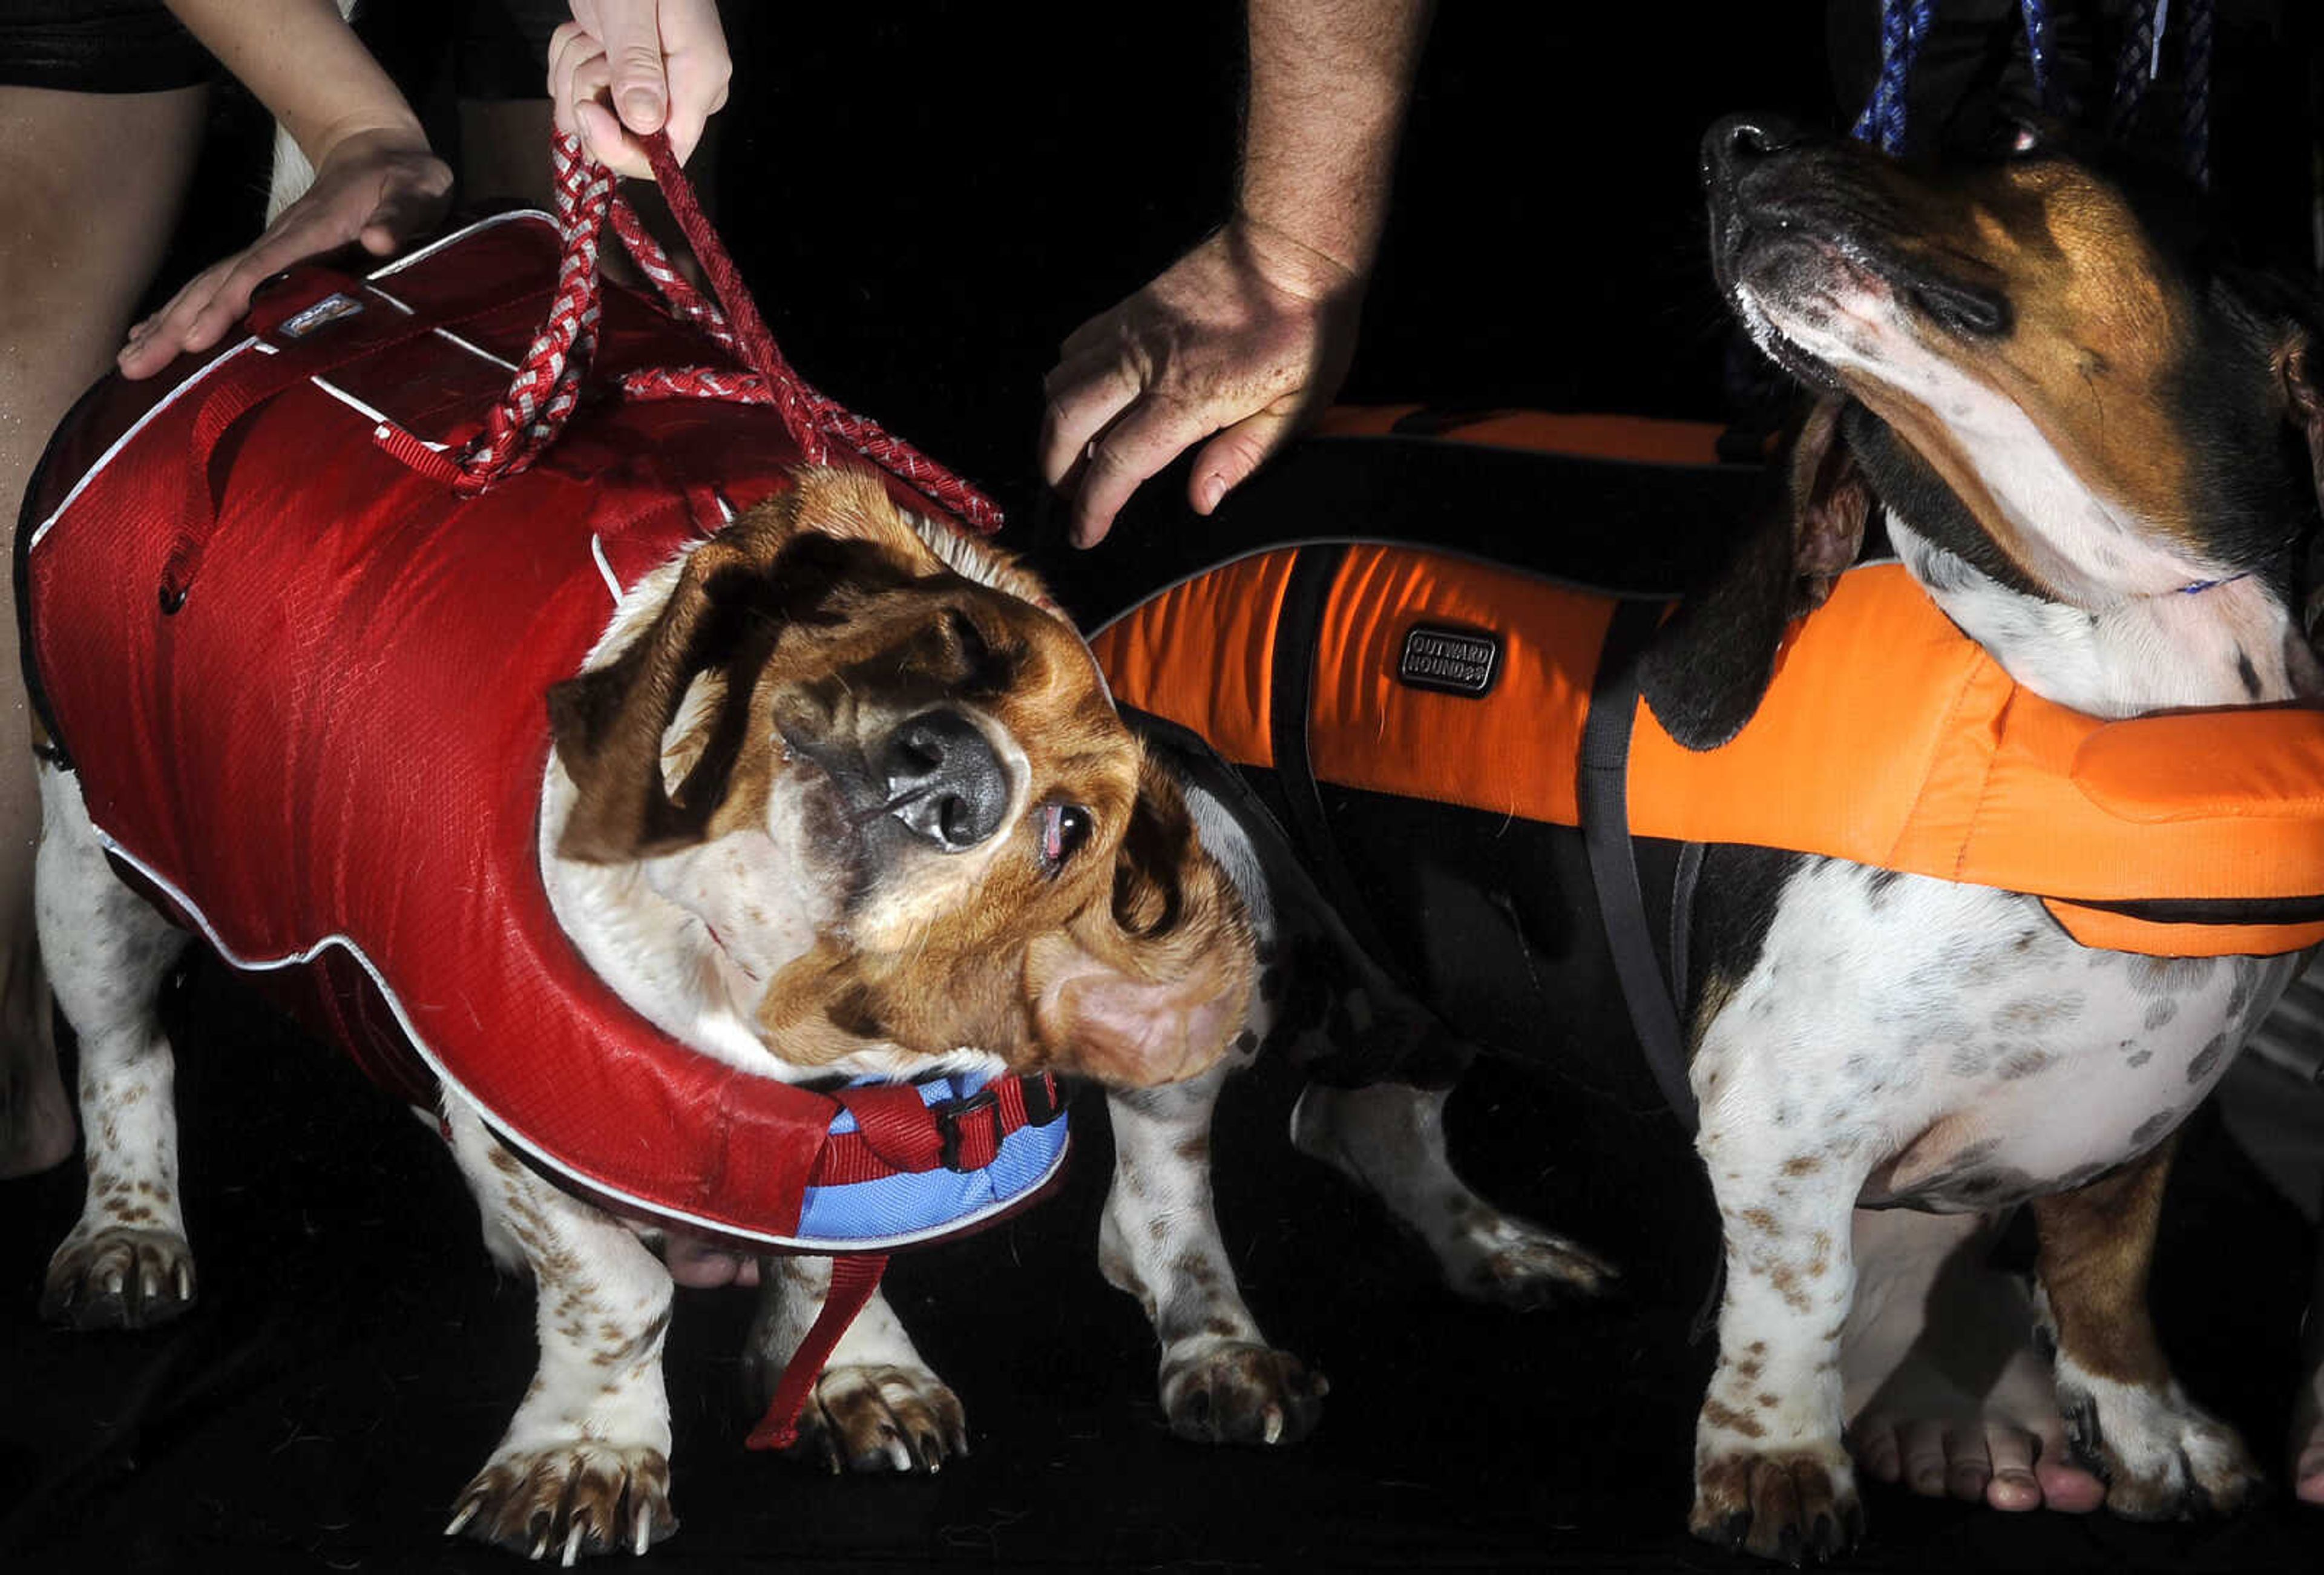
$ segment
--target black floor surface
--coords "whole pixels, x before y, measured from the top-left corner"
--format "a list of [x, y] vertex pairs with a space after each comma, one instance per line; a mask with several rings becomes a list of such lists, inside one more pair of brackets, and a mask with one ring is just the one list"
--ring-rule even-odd
[[[1202, 1448], [1170, 1437], [1154, 1399], [1153, 1344], [1136, 1306], [1101, 1282], [1093, 1248], [1108, 1162], [1101, 1104], [1076, 1106], [1076, 1158], [1061, 1195], [989, 1235], [897, 1260], [890, 1290], [928, 1358], [966, 1404], [974, 1452], [929, 1479], [846, 1478], [747, 1451], [739, 1354], [751, 1298], [743, 1291], [682, 1292], [668, 1349], [678, 1533], [643, 1568], [701, 1569], [1037, 1565], [1062, 1568], [1742, 1568], [1683, 1535], [1692, 1416], [1711, 1351], [1687, 1339], [1711, 1254], [1711, 1222], [1692, 1159], [1670, 1123], [1488, 1066], [1455, 1101], [1455, 1145], [1490, 1193], [1600, 1246], [1628, 1269], [1628, 1296], [1615, 1306], [1519, 1315], [1456, 1301], [1378, 1211], [1283, 1140], [1293, 1087], [1280, 1067], [1262, 1069], [1232, 1091], [1217, 1147], [1222, 1220], [1251, 1302], [1272, 1338], [1331, 1377], [1322, 1424], [1305, 1444], [1268, 1450]], [[78, 1334], [42, 1328], [32, 1315], [42, 1264], [78, 1210], [78, 1165], [10, 1187], [0, 1223], [0, 1569], [35, 1570], [507, 1570], [509, 1555], [439, 1537], [454, 1496], [494, 1445], [532, 1368], [530, 1287], [497, 1277], [479, 1247], [475, 1212], [434, 1135], [205, 962], [176, 997], [189, 1226], [201, 1266], [199, 1306], [180, 1323], [141, 1334]], [[2201, 1125], [2174, 1186], [2160, 1278], [2164, 1331], [2190, 1391], [2222, 1410], [2272, 1457], [2282, 1430], [2309, 1234], [2212, 1126]], [[1873, 1489], [1871, 1542], [1849, 1567], [1905, 1570], [2292, 1570], [2324, 1561], [2324, 1513], [2281, 1502], [2228, 1523], [2139, 1527], [2107, 1517], [2013, 1516]]]
[[[990, 1235], [898, 1261], [890, 1294], [968, 1410], [975, 1453], [929, 1480], [840, 1478], [742, 1451], [743, 1294], [684, 1292], [669, 1345], [679, 1536], [650, 1555], [650, 1569], [920, 1567], [1724, 1569], [1735, 1564], [1683, 1535], [1692, 1416], [1711, 1353], [1689, 1340], [1714, 1240], [1696, 1165], [1671, 1123], [1488, 1067], [1454, 1104], [1455, 1143], [1489, 1193], [1614, 1255], [1630, 1272], [1619, 1308], [1517, 1316], [1454, 1301], [1374, 1209], [1287, 1147], [1288, 1073], [1263, 1067], [1224, 1110], [1217, 1159], [1227, 1240], [1264, 1326], [1333, 1379], [1319, 1431], [1295, 1449], [1207, 1451], [1170, 1438], [1154, 1400], [1154, 1347], [1136, 1306], [1102, 1284], [1093, 1257], [1108, 1152], [1099, 1108], [1076, 1109], [1077, 1160], [1060, 1196]], [[202, 964], [177, 999], [188, 1217], [201, 1269], [201, 1304], [179, 1325], [131, 1337], [57, 1333], [32, 1315], [42, 1265], [78, 1206], [78, 1165], [0, 1188], [0, 1570], [509, 1570], [507, 1556], [439, 1537], [454, 1496], [496, 1441], [533, 1361], [529, 1287], [498, 1280], [479, 1247], [475, 1211], [432, 1134]], [[812, 378], [1030, 512], [1040, 382], [1059, 339], [1223, 216], [1233, 150], [1236, 9], [951, 5], [877, 11], [729, 5], [740, 69], [719, 170], [724, 227], [787, 350]], [[1442, 7], [1351, 395], [1717, 416], [1726, 335], [1701, 252], [1693, 142], [1716, 114], [1753, 106], [1832, 118], [1816, 6]], [[2190, 1389], [2239, 1423], [2272, 1465], [2281, 1451], [2310, 1235], [2210, 1127], [2200, 1126], [2173, 1188], [2159, 1286], [2166, 1335]], [[2012, 1517], [1875, 1490], [1863, 1569], [2319, 1569], [2324, 1514], [2281, 1503], [2231, 1523], [2141, 1528], [2107, 1518]], [[2279, 134], [2305, 78], [2258, 5], [2222, 6], [2222, 67], [2286, 78], [2221, 97], [2215, 155], [2242, 210], [2298, 237], [2306, 143]], [[258, 141], [232, 114], [174, 267], [181, 274], [248, 233]], [[1169, 543], [1123, 541], [1072, 566], [1077, 607], [1102, 608], [1174, 565]], [[1517, 519], [1511, 530], [1591, 528]]]

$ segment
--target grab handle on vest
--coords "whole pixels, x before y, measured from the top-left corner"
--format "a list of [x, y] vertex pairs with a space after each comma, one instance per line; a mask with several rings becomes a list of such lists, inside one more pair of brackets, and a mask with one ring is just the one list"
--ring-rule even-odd
[[[322, 377], [342, 367], [455, 325], [507, 308], [531, 293], [530, 281], [518, 281], [453, 313], [414, 315], [383, 334], [343, 337], [333, 353], [319, 359], [283, 354], [262, 336], [255, 347], [261, 354], [236, 357], [233, 372], [212, 379], [201, 393], [188, 429], [189, 483], [182, 495], [176, 535], [163, 571], [159, 600], [163, 612], [174, 614], [183, 607], [191, 580], [216, 522], [217, 502], [211, 487], [210, 468], [214, 453], [240, 419], [285, 391]], [[406, 457], [406, 463], [449, 464], [400, 429], [392, 430], [419, 450], [420, 458]]]

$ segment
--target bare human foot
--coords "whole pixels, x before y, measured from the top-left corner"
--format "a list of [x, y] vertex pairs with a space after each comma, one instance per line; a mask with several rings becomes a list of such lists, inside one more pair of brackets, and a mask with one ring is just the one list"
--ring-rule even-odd
[[1987, 1220], [1977, 1215], [1929, 1215], [1899, 1209], [1855, 1212], [1855, 1248], [1859, 1283], [1841, 1348], [1850, 1449], [1866, 1475], [1927, 1497], [1950, 1497], [2015, 1513], [2043, 1507], [2083, 1514], [2102, 1506], [2107, 1489], [2095, 1474], [2073, 1461], [2060, 1414], [2050, 1364], [2034, 1349], [2035, 1314], [2025, 1285], [1984, 1264], [1991, 1236]]

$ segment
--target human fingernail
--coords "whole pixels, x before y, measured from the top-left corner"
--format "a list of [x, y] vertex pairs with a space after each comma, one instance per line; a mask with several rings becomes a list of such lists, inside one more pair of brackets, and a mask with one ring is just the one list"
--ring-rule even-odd
[[1198, 511], [1206, 514], [1215, 510], [1228, 489], [1224, 478], [1214, 475], [1203, 480], [1198, 490]]
[[632, 130], [650, 131], [659, 128], [661, 121], [662, 105], [660, 97], [650, 88], [641, 86], [625, 90], [621, 97], [622, 117]]

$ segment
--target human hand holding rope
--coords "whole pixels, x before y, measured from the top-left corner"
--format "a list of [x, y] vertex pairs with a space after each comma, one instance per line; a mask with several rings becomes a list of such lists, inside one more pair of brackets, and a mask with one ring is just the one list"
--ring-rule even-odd
[[642, 138], [664, 131], [681, 165], [701, 139], [707, 119], [726, 103], [732, 63], [714, 0], [572, 0], [574, 21], [558, 27], [551, 39], [548, 83], [557, 131], [579, 139], [592, 156], [625, 177], [652, 178]]

